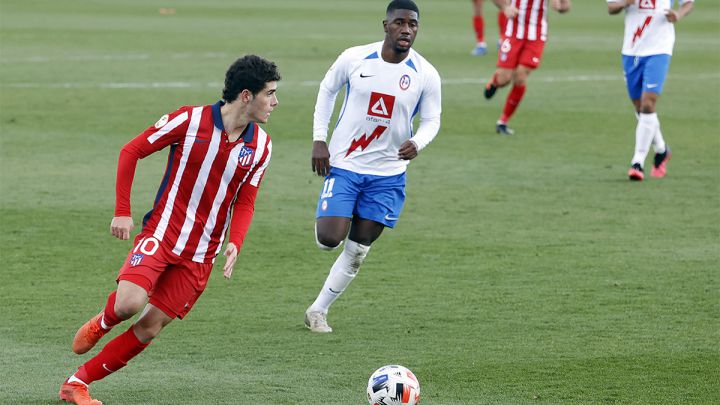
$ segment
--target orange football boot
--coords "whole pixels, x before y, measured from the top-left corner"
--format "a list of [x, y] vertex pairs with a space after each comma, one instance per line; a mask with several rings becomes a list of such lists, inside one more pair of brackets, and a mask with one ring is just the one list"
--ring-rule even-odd
[[92, 399], [88, 391], [88, 387], [82, 383], [74, 382], [69, 382], [66, 380], [62, 385], [59, 392], [59, 396], [61, 400], [79, 405], [102, 405], [101, 401]]
[[103, 312], [100, 313], [85, 323], [77, 332], [73, 340], [72, 349], [76, 354], [84, 354], [94, 347], [97, 343], [109, 330], [104, 330], [100, 325], [100, 321], [103, 315]]

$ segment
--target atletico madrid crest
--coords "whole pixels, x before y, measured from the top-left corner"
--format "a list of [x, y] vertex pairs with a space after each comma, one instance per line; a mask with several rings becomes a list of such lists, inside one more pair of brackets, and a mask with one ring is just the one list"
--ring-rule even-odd
[[138, 254], [140, 253], [136, 254], [133, 254], [130, 260], [130, 265], [133, 266], [140, 264], [144, 257], [144, 254]]
[[241, 167], [245, 167], [250, 166], [251, 163], [253, 159], [253, 154], [254, 150], [246, 146], [242, 146], [242, 148], [239, 153], [238, 158], [238, 162]]

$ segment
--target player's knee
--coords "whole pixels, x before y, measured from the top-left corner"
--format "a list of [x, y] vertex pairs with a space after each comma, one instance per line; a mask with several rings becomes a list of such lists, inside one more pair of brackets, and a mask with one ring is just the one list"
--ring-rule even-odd
[[146, 302], [145, 297], [135, 297], [131, 296], [127, 297], [117, 298], [115, 304], [114, 310], [117, 316], [122, 319], [127, 319], [131, 317], [140, 311], [144, 306]]
[[325, 235], [316, 235], [316, 243], [318, 247], [322, 250], [331, 251], [336, 249], [341, 246], [343, 240], [338, 240], [334, 238], [323, 236]]
[[655, 113], [655, 104], [653, 103], [643, 103], [641, 106], [641, 113], [646, 114], [650, 114]]
[[138, 322], [133, 328], [133, 330], [138, 339], [143, 343], [147, 343], [151, 341], [158, 336], [160, 332], [163, 328], [163, 325], [159, 323], [153, 324], [145, 324], [142, 322]]

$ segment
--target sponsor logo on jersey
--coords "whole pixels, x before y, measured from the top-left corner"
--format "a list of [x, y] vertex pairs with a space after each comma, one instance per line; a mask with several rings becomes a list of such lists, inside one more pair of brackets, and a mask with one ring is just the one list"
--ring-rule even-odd
[[162, 116], [154, 125], [155, 128], [158, 129], [165, 125], [168, 122], [169, 116], [170, 115], [166, 114]]
[[642, 36], [645, 29], [650, 23], [653, 17], [651, 16], [647, 16], [642, 25], [637, 28], [633, 36], [632, 43], [633, 47], [634, 46], [637, 40]]
[[131, 266], [135, 266], [139, 265], [142, 261], [144, 257], [144, 254], [136, 253], [138, 254], [133, 254], [129, 262]]
[[253, 157], [253, 154], [254, 150], [246, 146], [242, 146], [238, 156], [238, 162], [241, 167], [246, 167], [250, 165], [252, 161]]
[[409, 88], [411, 80], [409, 75], [405, 74], [400, 78], [399, 85], [402, 90], [406, 90]]
[[639, 9], [655, 9], [656, 7], [656, 0], [640, 0], [639, 7]]
[[349, 156], [352, 152], [359, 148], [364, 151], [368, 146], [372, 142], [380, 137], [387, 127], [380, 125], [378, 125], [370, 136], [366, 136], [366, 134], [361, 135], [358, 139], [353, 139], [345, 157]]
[[394, 106], [395, 98], [394, 96], [381, 93], [372, 92], [370, 98], [367, 114], [373, 116], [387, 119], [391, 118]]

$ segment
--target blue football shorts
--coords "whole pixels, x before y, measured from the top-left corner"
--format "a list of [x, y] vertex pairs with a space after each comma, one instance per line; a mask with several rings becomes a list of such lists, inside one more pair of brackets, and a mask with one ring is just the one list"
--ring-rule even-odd
[[661, 95], [664, 82], [666, 78], [670, 63], [671, 55], [665, 54], [658, 55], [642, 56], [643, 57], [635, 56], [622, 55], [622, 60], [626, 83], [630, 99], [635, 100], [640, 99], [643, 92], [653, 92]]
[[401, 213], [405, 198], [406, 173], [390, 176], [383, 176], [359, 174], [351, 171], [332, 167], [324, 182], [317, 205], [316, 217], [342, 217], [351, 218], [355, 216], [380, 223], [389, 228], [394, 227]]

